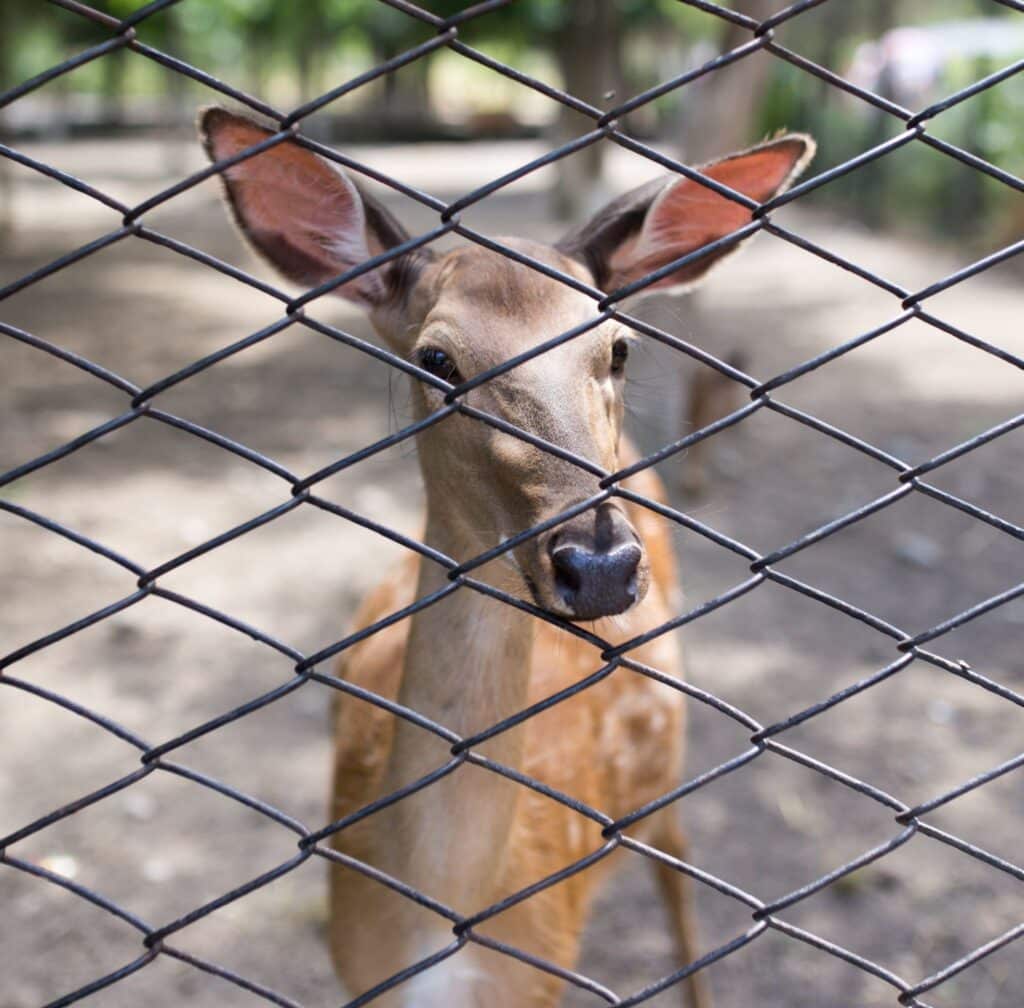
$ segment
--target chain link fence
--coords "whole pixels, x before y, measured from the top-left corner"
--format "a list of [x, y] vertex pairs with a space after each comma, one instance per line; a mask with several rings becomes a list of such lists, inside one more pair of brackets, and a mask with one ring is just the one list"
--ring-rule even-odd
[[[0, 660], [0, 685], [62, 708], [138, 750], [140, 766], [0, 838], [2, 871], [25, 874], [98, 907], [139, 932], [137, 956], [49, 1003], [54, 1007], [87, 1000], [166, 956], [221, 978], [265, 1002], [295, 1008], [291, 998], [178, 946], [181, 933], [215, 911], [262, 889], [314, 858], [337, 858], [330, 841], [339, 831], [469, 763], [533, 788], [600, 825], [606, 845], [530, 889], [553, 886], [622, 848], [675, 868], [749, 911], [754, 922], [730, 939], [639, 991], [618, 991], [486, 937], [473, 929], [529, 894], [524, 892], [464, 918], [400, 881], [350, 859], [344, 863], [450, 920], [453, 943], [349, 1003], [363, 1004], [475, 942], [549, 972], [609, 1005], [641, 1004], [771, 932], [872, 975], [891, 988], [893, 1003], [927, 1007], [951, 979], [1024, 936], [1023, 922], [925, 976], [904, 976], [786, 918], [785, 912], [922, 836], [1000, 873], [1011, 887], [1024, 881], [1024, 868], [928, 821], [930, 813], [1024, 766], [1024, 753], [914, 806], [805, 752], [786, 740], [792, 730], [919, 664], [930, 666], [1018, 707], [1024, 704], [1020, 692], [943, 653], [942, 640], [954, 630], [1024, 596], [1024, 582], [922, 629], [903, 628], [779, 568], [781, 562], [914, 495], [926, 496], [1004, 535], [1013, 547], [1024, 537], [1021, 526], [937, 485], [933, 476], [945, 466], [1024, 426], [1024, 414], [1013, 416], [925, 460], [909, 461], [783, 400], [788, 385], [915, 320], [1020, 370], [1022, 358], [943, 318], [936, 297], [1023, 252], [1020, 240], [920, 289], [909, 289], [777, 221], [775, 211], [910, 144], [926, 146], [1021, 193], [1023, 180], [935, 133], [944, 112], [1024, 70], [1024, 61], [1013, 63], [924, 109], [909, 109], [855, 84], [780, 43], [776, 30], [831, 0], [801, 0], [760, 21], [708, 0], [678, 0], [747, 33], [744, 44], [610, 108], [599, 108], [468, 45], [459, 37], [461, 28], [511, 1], [486, 0], [445, 19], [407, 0], [385, 2], [423, 26], [425, 42], [291, 110], [278, 109], [145, 42], [146, 20], [181, 0], [155, 0], [122, 21], [78, 0], [50, 2], [109, 31], [109, 38], [0, 95], [0, 109], [89, 62], [123, 50], [184, 75], [277, 125], [265, 141], [131, 205], [11, 146], [0, 146], [3, 157], [68, 187], [121, 216], [119, 227], [6, 284], [2, 301], [117, 243], [151, 242], [280, 302], [277, 321], [144, 387], [39, 335], [0, 321], [2, 335], [79, 369], [124, 397], [124, 411], [0, 476], [4, 489], [141, 420], [168, 426], [248, 462], [281, 481], [280, 504], [154, 567], [143, 565], [83, 533], [4, 496], [0, 509], [116, 564], [137, 579], [136, 589], [115, 602], [10, 650]], [[566, 622], [473, 576], [480, 566], [548, 529], [551, 523], [518, 532], [485, 555], [460, 563], [378, 520], [318, 495], [321, 482], [404, 441], [455, 413], [497, 428], [600, 478], [600, 490], [584, 506], [618, 498], [638, 504], [737, 557], [750, 568], [747, 578], [642, 637], [614, 647], [588, 627]], [[671, 679], [671, 686], [749, 735], [749, 747], [620, 820], [483, 757], [478, 745], [617, 671], [666, 680], [631, 654], [648, 639], [689, 625], [770, 583], [873, 630], [890, 653], [875, 673], [775, 723], [765, 723], [705, 689]], [[224, 169], [285, 141], [295, 143], [415, 201], [436, 216], [436, 226], [297, 298], [149, 224], [153, 212]], [[590, 119], [591, 130], [449, 203], [303, 135], [304, 120], [344, 96], [442, 48], [461, 55]], [[751, 224], [617, 291], [603, 292], [479, 231], [461, 217], [467, 209], [529, 175], [594, 144], [613, 144], [749, 208]], [[396, 257], [451, 235], [479, 244], [573, 288], [594, 300], [594, 319], [455, 387], [368, 341], [306, 314], [304, 309], [342, 284]], [[296, 850], [286, 861], [168, 922], [145, 921], [97, 890], [18, 854], [19, 843], [155, 774], [175, 775], [264, 817], [295, 836]], [[467, 404], [467, 392], [607, 320], [613, 320], [729, 379], [749, 400], [748, 404], [612, 473]], [[164, 393], [296, 325], [445, 391], [444, 408], [310, 474], [296, 473], [243, 443], [162, 408]], [[593, 645], [596, 671], [579, 685], [469, 738], [332, 675], [328, 662], [368, 636], [456, 592], [482, 592]], [[771, 54], [904, 126], [896, 135], [759, 206], [623, 130], [621, 117], [756, 54]], [[263, 630], [161, 583], [174, 571], [292, 512], [310, 507], [371, 531], [447, 570], [447, 587], [312, 653], [302, 653]], [[624, 301], [666, 274], [762, 232], [799, 248], [892, 298], [891, 319], [763, 380], [627, 311]], [[182, 746], [252, 715], [301, 689], [345, 692], [417, 725], [451, 746], [451, 758], [434, 772], [338, 822], [311, 827], [227, 782], [191, 769], [173, 757]], [[115, 616], [147, 598], [159, 598], [247, 636], [291, 662], [293, 674], [262, 695], [159, 743], [19, 673], [22, 660]], [[782, 897], [767, 901], [693, 864], [680, 863], [630, 836], [636, 822], [768, 756], [790, 760], [884, 810], [892, 822], [890, 838]], [[883, 467], [892, 485], [879, 496], [768, 552], [758, 551], [689, 511], [649, 500], [622, 486], [622, 481], [760, 413], [775, 413]], [[1020, 0], [991, 0], [1022, 15]], [[736, 808], [734, 826], [743, 831], [743, 808]]]

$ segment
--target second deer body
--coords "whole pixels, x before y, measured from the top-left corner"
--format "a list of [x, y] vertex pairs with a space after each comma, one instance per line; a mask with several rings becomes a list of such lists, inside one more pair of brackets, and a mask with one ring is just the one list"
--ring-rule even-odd
[[[330, 942], [335, 963], [350, 996], [360, 995], [437, 953], [450, 953], [373, 998], [382, 1008], [551, 1008], [565, 985], [556, 970], [572, 970], [595, 888], [618, 852], [459, 932], [457, 945], [451, 921], [348, 866], [332, 865]], [[484, 767], [465, 762], [420, 791], [338, 832], [333, 841], [340, 854], [372, 866], [467, 919], [604, 848], [601, 825], [560, 802]], [[595, 647], [502, 601], [465, 586], [351, 647], [339, 672], [344, 678], [468, 737], [580, 681], [603, 666]], [[454, 386], [592, 318], [593, 300], [535, 269], [477, 245], [446, 252], [413, 251], [344, 284], [338, 292], [362, 305], [391, 350]], [[617, 668], [599, 683], [474, 747], [484, 757], [617, 819], [676, 787], [683, 769], [683, 696], [678, 690], [628, 668]], [[614, 645], [660, 626], [681, 610], [671, 537], [651, 510], [613, 497], [517, 545], [475, 572], [474, 577], [566, 620], [586, 623]], [[457, 412], [417, 435], [427, 503], [424, 542], [461, 563], [523, 531], [552, 518], [598, 492], [598, 477], [502, 429]], [[287, 140], [224, 171], [233, 214], [251, 243], [288, 278], [307, 287], [321, 283], [408, 239], [386, 210], [326, 161]], [[631, 333], [614, 321], [608, 321], [474, 388], [465, 397], [470, 406], [614, 473], [633, 453], [622, 432], [623, 380]], [[750, 210], [685, 178], [672, 176], [630, 192], [554, 247], [517, 239], [501, 240], [531, 259], [604, 290], [615, 290], [750, 222]], [[436, 735], [363, 701], [345, 695], [338, 704], [331, 820], [341, 818], [447, 764], [452, 753]], [[670, 864], [685, 859], [685, 843], [673, 809], [666, 808], [633, 824], [627, 834], [668, 854], [657, 869], [678, 941], [680, 967], [698, 958], [688, 877]], [[705, 174], [760, 203], [786, 187], [810, 155], [810, 141], [791, 135], [704, 168]], [[449, 584], [445, 567], [418, 559], [405, 564], [364, 602], [356, 625], [368, 625]], [[270, 133], [249, 120], [215, 108], [205, 113], [201, 127], [210, 157], [223, 161], [265, 140]], [[677, 679], [683, 670], [675, 636], [664, 633], [629, 653], [632, 659]], [[424, 418], [443, 405], [443, 390], [413, 381], [415, 411]], [[719, 255], [712, 255], [662, 278], [661, 286], [693, 283]], [[656, 476], [644, 471], [625, 485], [655, 502], [664, 497]], [[709, 1008], [700, 972], [687, 984], [692, 1006]], [[495, 942], [554, 965], [555, 973], [516, 960]]]

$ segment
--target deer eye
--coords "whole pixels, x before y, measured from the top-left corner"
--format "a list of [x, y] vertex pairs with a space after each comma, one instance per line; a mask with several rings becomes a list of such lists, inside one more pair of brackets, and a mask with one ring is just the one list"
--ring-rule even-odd
[[612, 350], [611, 370], [613, 374], [618, 375], [624, 372], [625, 366], [629, 353], [629, 346], [627, 340], [620, 338], [613, 343]]
[[418, 362], [421, 367], [435, 376], [454, 385], [460, 384], [463, 379], [451, 357], [444, 351], [435, 347], [425, 347], [418, 352]]

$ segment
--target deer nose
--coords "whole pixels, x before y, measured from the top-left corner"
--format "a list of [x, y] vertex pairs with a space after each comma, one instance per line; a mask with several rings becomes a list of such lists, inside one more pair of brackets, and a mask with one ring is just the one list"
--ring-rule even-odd
[[622, 613], [638, 599], [637, 573], [642, 556], [641, 548], [635, 543], [622, 544], [606, 551], [593, 550], [574, 542], [560, 542], [556, 539], [552, 542], [551, 556], [557, 592], [576, 620], [588, 620]]

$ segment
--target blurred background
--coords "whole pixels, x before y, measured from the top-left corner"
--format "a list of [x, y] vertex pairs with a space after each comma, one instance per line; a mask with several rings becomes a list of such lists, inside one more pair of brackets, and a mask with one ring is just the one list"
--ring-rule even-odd
[[[168, 58], [109, 51], [0, 108], [0, 142], [134, 206], [204, 166], [193, 127], [197, 107], [226, 99], [167, 65], [178, 59], [286, 111], [432, 38], [432, 28], [376, 0], [184, 0], [144, 20], [137, 38]], [[450, 202], [588, 129], [588, 120], [480, 62], [443, 48], [326, 104], [303, 121], [303, 131], [373, 169]], [[144, 237], [126, 236], [1, 299], [0, 320], [146, 386], [281, 319], [280, 302]], [[91, 887], [157, 927], [287, 860], [295, 838], [265, 817], [177, 774], [157, 772], [11, 845], [8, 853]], [[52, 518], [151, 569], [289, 499], [289, 484], [246, 460], [150, 418], [142, 418], [3, 488], [4, 500]], [[160, 743], [278, 687], [293, 674], [289, 659], [168, 599], [148, 596], [4, 669]], [[159, 394], [155, 404], [308, 475], [410, 421], [405, 380], [368, 356], [294, 324]], [[1024, 237], [1024, 195], [924, 143], [912, 142], [778, 210], [776, 223], [913, 291]], [[772, 394], [915, 465], [1020, 413], [1024, 376], [1010, 362], [913, 318]], [[1018, 754], [1024, 733], [1020, 708], [995, 694], [920, 662], [785, 734], [784, 742], [913, 804], [934, 797]], [[1019, 879], [924, 835], [786, 911], [784, 918], [916, 982], [1024, 920]], [[693, 296], [645, 302], [646, 319], [765, 380], [900, 316], [899, 298], [780, 238], [762, 234]], [[748, 32], [672, 0], [520, 0], [461, 25], [459, 38], [489, 58], [606, 108], [750, 40]], [[914, 494], [781, 563], [778, 568], [915, 634], [1022, 582], [1021, 540], [922, 494]], [[810, 882], [899, 833], [888, 809], [799, 764], [768, 753], [679, 802], [699, 866], [770, 901]], [[658, 466], [675, 504], [713, 528], [768, 553], [894, 489], [893, 472], [840, 442], [764, 409], [710, 440], [707, 456], [677, 455]], [[305, 505], [167, 574], [160, 584], [311, 653], [343, 637], [357, 603], [402, 551], [376, 534]], [[1024, 14], [993, 0], [828, 0], [776, 29], [778, 44], [915, 112], [1024, 57]], [[892, 640], [806, 597], [769, 583], [692, 624], [684, 634], [691, 680], [769, 725], [881, 670], [897, 657]], [[817, 174], [903, 132], [903, 123], [774, 55], [759, 51], [630, 112], [622, 129], [663, 152], [699, 164], [787, 128], [815, 134]], [[36, 1008], [137, 957], [139, 935], [122, 921], [49, 883], [0, 864], [0, 1008]], [[174, 946], [227, 967], [310, 1008], [340, 1003], [323, 942], [325, 869], [315, 860], [175, 934]], [[251, 715], [176, 747], [167, 759], [260, 798], [315, 828], [323, 823], [330, 751], [327, 690], [311, 683]], [[104, 730], [26, 690], [0, 690], [0, 837], [133, 771], [139, 754]], [[0, 510], [0, 651], [6, 654], [134, 594], [134, 575], [20, 517]], [[10, 335], [0, 337], [0, 472], [33, 459], [107, 422], [128, 408], [122, 392]], [[897, 1003], [892, 987], [839, 959], [772, 931], [709, 970], [720, 1008], [879, 1008]], [[552, 239], [608, 199], [663, 169], [607, 141], [514, 182], [462, 214], [480, 232]], [[0, 288], [119, 228], [120, 213], [10, 158], [0, 157]], [[581, 970], [625, 996], [677, 967], [646, 864], [629, 859], [591, 923]], [[38, 0], [0, 0], [0, 89], [16, 85], [110, 37], [83, 17]], [[694, 429], [694, 391], [709, 370], [642, 337], [628, 387], [631, 433], [649, 451]], [[1024, 74], [1017, 74], [928, 120], [928, 133], [1020, 177], [1024, 172]], [[1024, 355], [1020, 258], [1011, 258], [927, 301], [932, 315], [978, 339]], [[406, 443], [324, 481], [321, 496], [411, 535], [419, 534], [420, 479]], [[1024, 523], [1024, 436], [1018, 429], [928, 474], [933, 484], [1013, 523]], [[235, 985], [164, 956], [84, 1002], [110, 1008], [253, 1005], [260, 1000]], [[145, 227], [270, 280], [270, 274], [240, 243], [212, 179], [146, 211]], [[1011, 773], [933, 812], [928, 821], [1007, 861], [1019, 864], [1024, 791]], [[931, 646], [1014, 690], [1024, 689], [1024, 604], [1017, 600], [947, 634]], [[927, 996], [936, 1008], [1017, 1008], [1024, 979], [1019, 946], [1010, 945]], [[675, 527], [689, 608], [746, 579], [748, 565], [705, 538]], [[746, 750], [747, 735], [712, 708], [690, 703], [690, 774], [696, 776]], [[705, 887], [698, 896], [708, 949], [748, 928], [748, 909]], [[308, 313], [367, 340], [375, 338], [354, 306], [321, 298]], [[436, 214], [386, 186], [373, 189], [415, 234], [436, 226]], [[732, 7], [760, 19], [782, 10], [783, 0], [736, 0]], [[125, 17], [135, 0], [107, 0], [96, 8]], [[433, 1], [423, 6], [445, 16], [465, 5]], [[598, 1003], [571, 992], [572, 1008]]]
[[[143, 41], [282, 108], [306, 101], [429, 39], [429, 26], [377, 0], [310, 0], [294, 5], [267, 0], [172, 5], [146, 21]], [[673, 0], [561, 3], [544, 0], [519, 0], [462, 26], [460, 38], [491, 56], [598, 105], [609, 106], [750, 40], [746, 30]], [[1019, 13], [992, 0], [899, 0], [850, 4], [826, 3], [779, 28], [780, 43], [866, 89], [915, 111], [1022, 58], [1024, 29]], [[782, 60], [759, 54], [644, 106], [623, 120], [633, 135], [671, 141], [694, 163], [740, 147], [785, 124], [814, 133], [826, 164], [837, 163], [890, 137], [899, 126], [890, 117]], [[310, 133], [329, 141], [469, 141], [558, 137], [577, 134], [586, 122], [552, 101], [456, 53], [442, 49], [331, 104], [309, 123]], [[80, 68], [4, 111], [2, 125], [8, 136], [76, 138], [176, 131], [189, 142], [195, 104], [211, 98], [204, 87], [128, 51], [118, 51]], [[829, 202], [839, 201], [861, 220], [957, 238], [1002, 233], [1013, 192], [981, 173], [964, 173], [954, 160], [926, 159], [913, 174], [882, 170], [830, 187]], [[106, 38], [103, 28], [69, 12], [30, 0], [5, 0], [0, 8], [0, 83], [7, 88]], [[937, 121], [936, 135], [1018, 175], [1024, 170], [1024, 88], [1014, 79], [948, 112]], [[735, 7], [758, 20], [775, 12], [777, 0], [746, 0]], [[128, 16], [135, 0], [110, 0], [101, 8], [116, 16]], [[605, 148], [598, 144], [583, 161], [588, 176], [600, 166]], [[428, 3], [427, 9], [446, 17], [462, 8], [458, 1]], [[564, 214], [579, 210], [572, 194], [560, 192], [556, 207]]]

